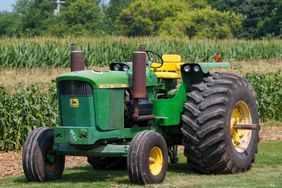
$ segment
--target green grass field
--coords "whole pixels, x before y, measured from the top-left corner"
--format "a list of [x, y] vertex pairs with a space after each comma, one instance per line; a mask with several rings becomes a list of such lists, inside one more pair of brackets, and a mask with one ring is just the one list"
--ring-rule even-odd
[[[282, 187], [282, 141], [274, 141], [272, 142], [263, 142], [259, 144], [259, 152], [256, 159], [256, 162], [251, 170], [243, 174], [229, 175], [204, 175], [188, 170], [185, 163], [185, 157], [181, 155], [180, 163], [176, 165], [170, 165], [167, 174], [165, 181], [160, 185], [149, 185], [149, 187], [212, 187], [213, 188], [224, 187]], [[0, 186], [3, 187], [42, 187], [40, 188], [49, 187], [123, 187], [138, 187], [135, 185], [130, 184], [127, 175], [127, 171], [98, 171], [94, 170], [89, 166], [85, 167], [69, 169], [65, 170], [62, 180], [54, 182], [42, 183], [27, 183], [24, 177], [9, 178], [0, 180]]]

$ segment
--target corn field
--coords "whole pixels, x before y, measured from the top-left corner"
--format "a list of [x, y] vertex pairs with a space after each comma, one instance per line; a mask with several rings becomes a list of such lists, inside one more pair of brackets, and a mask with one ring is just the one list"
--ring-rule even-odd
[[259, 109], [260, 117], [261, 121], [268, 119], [279, 121], [282, 121], [282, 72], [280, 71], [276, 71], [278, 72], [263, 74], [255, 74], [257, 73], [248, 74], [246, 77], [250, 82], [254, 88], [256, 92], [257, 96], [257, 99], [259, 103]]
[[32, 85], [18, 90], [18, 91], [11, 95], [8, 94], [3, 87], [0, 87], [0, 142], [0, 151], [3, 150], [7, 151], [12, 150], [16, 150], [20, 149], [26, 139], [27, 136], [30, 131], [38, 127], [46, 126], [49, 127], [55, 126], [58, 121], [58, 111], [56, 91], [54, 86], [51, 86], [48, 91], [43, 92], [43, 89], [36, 85]]
[[238, 40], [223, 40], [219, 41], [213, 40], [190, 40], [186, 38], [163, 38], [157, 37], [137, 38], [115, 37], [89, 38], [73, 38], [69, 37], [64, 39], [52, 38], [36, 38], [26, 39], [6, 38], [0, 39], [0, 67], [13, 67], [17, 68], [28, 67], [69, 67], [70, 43], [77, 43], [79, 48], [85, 52], [85, 62], [87, 66], [96, 66], [107, 65], [114, 61], [131, 61], [132, 52], [138, 50], [139, 44], [145, 44], [147, 49], [152, 50], [161, 54], [166, 53], [173, 53], [180, 54], [185, 62], [201, 62], [212, 61], [215, 53], [220, 53], [224, 60], [232, 60], [241, 61], [271, 59], [282, 59], [282, 40], [262, 40], [258, 41]]

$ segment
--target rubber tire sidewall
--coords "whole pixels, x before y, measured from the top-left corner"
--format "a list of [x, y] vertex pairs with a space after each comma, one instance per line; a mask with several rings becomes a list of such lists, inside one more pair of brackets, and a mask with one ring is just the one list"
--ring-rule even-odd
[[[143, 131], [136, 134], [131, 141], [128, 152], [127, 163], [128, 174], [131, 182], [136, 183], [142, 185], [147, 184], [151, 184], [162, 183], [166, 175], [167, 168], [168, 164], [168, 151], [166, 142], [163, 137], [159, 133], [152, 131]], [[155, 146], [159, 147], [162, 153], [163, 157], [163, 163], [162, 168], [159, 174], [155, 176], [151, 172], [149, 166], [149, 158], [151, 150]]]
[[227, 143], [228, 150], [227, 148], [228, 155], [235, 165], [235, 166], [241, 168], [239, 169], [245, 168], [250, 164], [251, 164], [255, 154], [257, 150], [257, 145], [259, 137], [258, 135], [258, 131], [252, 131], [250, 142], [246, 150], [242, 153], [237, 152], [234, 147], [232, 141], [230, 133], [230, 124], [233, 110], [236, 105], [239, 101], [242, 101], [246, 103], [250, 111], [253, 125], [254, 124], [259, 124], [259, 118], [257, 112], [256, 114], [257, 109], [254, 107], [258, 106], [256, 104], [256, 100], [250, 90], [245, 87], [238, 87], [238, 88], [234, 90], [234, 92], [230, 98], [231, 99], [228, 105], [226, 114], [228, 118], [225, 118], [225, 123], [226, 127], [225, 132]]
[[38, 139], [38, 146], [37, 151], [40, 152], [35, 159], [34, 163], [42, 170], [44, 171], [44, 181], [49, 181], [61, 179], [64, 169], [65, 160], [65, 156], [60, 156], [56, 155], [56, 170], [53, 172], [49, 171], [46, 166], [45, 158], [45, 154], [47, 151], [48, 147], [48, 143], [51, 142], [52, 147], [53, 146], [54, 140], [54, 130], [52, 129], [47, 129], [47, 131], [40, 135]]
[[[163, 143], [161, 139], [157, 137], [153, 137], [152, 135], [152, 138], [149, 138], [147, 139], [151, 141], [147, 141], [144, 145], [143, 155], [141, 155], [142, 159], [142, 163], [147, 165], [143, 165], [144, 169], [144, 173], [145, 171], [147, 175], [148, 174], [149, 179], [154, 183], [162, 182], [164, 179], [166, 175], [168, 160], [167, 150], [166, 143]], [[152, 149], [155, 146], [160, 148], [162, 152], [163, 160], [162, 168], [160, 173], [156, 176], [151, 173], [149, 166], [149, 156]]]

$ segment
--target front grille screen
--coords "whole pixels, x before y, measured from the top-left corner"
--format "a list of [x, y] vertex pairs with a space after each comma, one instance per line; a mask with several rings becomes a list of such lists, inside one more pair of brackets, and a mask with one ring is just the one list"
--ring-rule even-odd
[[70, 80], [66, 80], [64, 81], [60, 81], [58, 84], [59, 93], [60, 95], [75, 96], [93, 96], [92, 89], [91, 85], [87, 83], [82, 81]]

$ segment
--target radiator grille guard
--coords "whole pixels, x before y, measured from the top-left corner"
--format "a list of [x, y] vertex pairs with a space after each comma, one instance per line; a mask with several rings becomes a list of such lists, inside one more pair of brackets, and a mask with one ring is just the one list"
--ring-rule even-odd
[[82, 81], [70, 80], [66, 80], [58, 82], [58, 87], [59, 93], [60, 95], [69, 96], [93, 96], [93, 93], [91, 85], [87, 83]]

